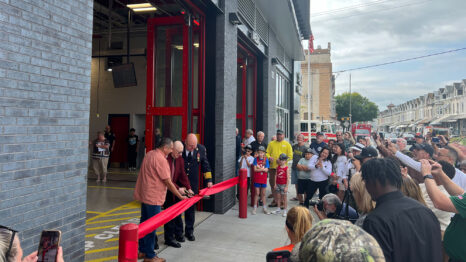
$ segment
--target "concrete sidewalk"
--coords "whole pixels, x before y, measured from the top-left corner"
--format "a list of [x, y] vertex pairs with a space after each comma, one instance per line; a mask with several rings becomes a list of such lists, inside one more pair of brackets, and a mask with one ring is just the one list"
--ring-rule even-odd
[[[207, 219], [195, 228], [195, 232], [196, 241], [182, 243], [182, 248], [175, 248], [169, 247], [161, 251], [157, 256], [167, 259], [167, 261], [188, 262], [195, 262], [240, 261], [265, 261], [267, 252], [271, 251], [274, 248], [283, 246], [289, 244], [289, 242], [285, 228], [285, 218], [281, 213], [276, 215], [267, 215], [262, 212], [262, 207], [258, 207], [257, 215], [251, 215], [252, 207], [248, 206], [248, 215], [247, 219], [240, 219], [238, 216], [238, 204], [232, 209], [222, 215], [213, 214]], [[298, 204], [298, 201], [288, 201], [288, 209]], [[289, 197], [294, 197], [296, 192], [293, 185], [290, 189]], [[269, 208], [270, 212], [276, 210], [276, 208]], [[270, 203], [271, 199], [266, 199]], [[312, 213], [315, 221], [315, 215]]]

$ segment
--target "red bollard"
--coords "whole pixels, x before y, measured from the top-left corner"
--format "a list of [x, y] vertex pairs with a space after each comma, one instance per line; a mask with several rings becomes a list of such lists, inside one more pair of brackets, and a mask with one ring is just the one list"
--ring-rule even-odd
[[138, 256], [138, 225], [134, 224], [125, 224], [120, 227], [119, 244], [118, 262], [137, 262]]
[[239, 218], [247, 218], [247, 169], [240, 169], [239, 172], [239, 182], [238, 180], [239, 186]]

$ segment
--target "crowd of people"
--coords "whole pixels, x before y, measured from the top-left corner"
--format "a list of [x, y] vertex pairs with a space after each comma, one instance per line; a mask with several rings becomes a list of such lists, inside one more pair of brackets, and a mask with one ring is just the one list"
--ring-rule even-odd
[[[306, 147], [301, 134], [296, 137], [297, 144], [292, 145], [291, 184], [295, 184], [297, 196], [291, 200], [299, 201], [298, 205], [289, 210], [285, 225], [291, 244], [274, 251], [287, 250], [291, 252], [291, 261], [346, 261], [362, 261], [370, 257], [372, 261], [466, 261], [466, 176], [464, 172], [466, 165], [466, 157], [457, 146], [448, 142], [448, 138], [440, 136], [440, 143], [433, 143], [431, 136], [416, 135], [416, 143], [409, 150], [405, 139], [399, 137], [395, 143], [382, 139], [376, 134], [368, 138], [359, 138], [357, 142], [352, 138], [351, 133], [337, 132], [336, 141], [325, 143], [323, 134], [317, 133], [316, 140]], [[289, 219], [289, 215], [298, 211], [306, 213], [299, 218], [309, 217], [305, 234], [293, 232], [295, 219]], [[320, 222], [313, 226], [310, 212], [315, 212]], [[270, 166], [275, 159], [271, 154], [265, 154], [265, 160], [270, 160]], [[276, 189], [275, 181], [269, 181], [271, 189]], [[314, 195], [319, 189], [318, 200], [313, 200]], [[324, 248], [318, 243], [326, 243]], [[343, 241], [348, 236], [348, 242]], [[269, 178], [275, 176], [274, 172]]]

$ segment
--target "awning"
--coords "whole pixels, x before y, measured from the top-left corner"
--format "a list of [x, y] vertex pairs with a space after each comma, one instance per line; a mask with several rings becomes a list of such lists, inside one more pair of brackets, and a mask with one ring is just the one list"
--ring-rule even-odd
[[442, 121], [443, 122], [448, 123], [452, 123], [457, 121], [456, 117], [458, 116], [456, 115], [450, 115], [450, 116]]
[[456, 120], [465, 119], [466, 119], [466, 114], [458, 114], [460, 115], [455, 115], [454, 119]]
[[431, 119], [426, 118], [424, 119], [423, 119], [417, 122], [418, 125], [421, 125], [429, 123]]
[[395, 128], [399, 129], [397, 128], [403, 128], [407, 126], [405, 125], [400, 125]]
[[430, 124], [433, 125], [440, 125], [440, 123], [445, 122], [443, 121], [449, 117], [451, 116], [449, 115], [445, 115], [447, 116], [443, 116], [437, 119], [436, 120], [431, 122]]

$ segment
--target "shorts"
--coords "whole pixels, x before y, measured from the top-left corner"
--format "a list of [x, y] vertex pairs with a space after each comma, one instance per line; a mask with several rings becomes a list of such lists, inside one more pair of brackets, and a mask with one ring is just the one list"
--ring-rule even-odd
[[285, 187], [288, 185], [284, 184], [277, 184], [276, 187], [275, 191], [280, 194], [285, 194]]
[[305, 194], [306, 190], [306, 189], [309, 185], [310, 181], [309, 179], [298, 179], [298, 192], [296, 193], [301, 194]]
[[298, 169], [292, 168], [291, 173], [291, 184], [293, 184], [293, 185], [298, 183], [298, 172], [300, 171], [296, 170]]
[[267, 186], [267, 184], [258, 183], [254, 183], [254, 187], [259, 188], [266, 188]]

